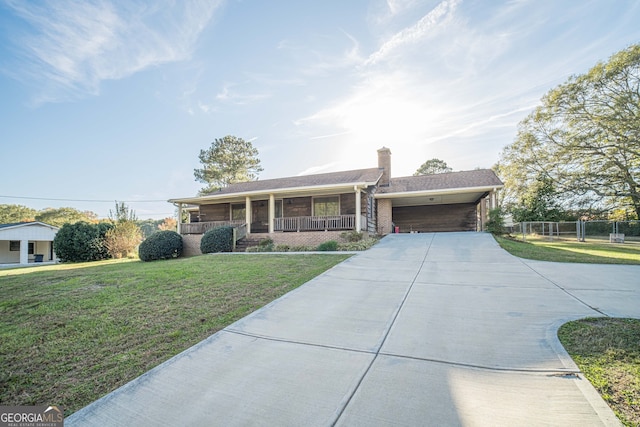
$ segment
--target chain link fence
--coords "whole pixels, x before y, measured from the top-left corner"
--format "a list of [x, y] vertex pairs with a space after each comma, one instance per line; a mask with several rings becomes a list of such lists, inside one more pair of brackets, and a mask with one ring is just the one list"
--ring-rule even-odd
[[625, 240], [632, 241], [640, 241], [640, 221], [617, 221], [595, 220], [593, 221], [569, 221], [563, 222], [539, 221], [515, 223], [507, 230], [515, 237], [521, 237], [525, 242], [528, 238], [544, 238], [550, 240], [576, 240], [580, 241], [595, 240], [605, 240], [614, 243], [624, 243]]

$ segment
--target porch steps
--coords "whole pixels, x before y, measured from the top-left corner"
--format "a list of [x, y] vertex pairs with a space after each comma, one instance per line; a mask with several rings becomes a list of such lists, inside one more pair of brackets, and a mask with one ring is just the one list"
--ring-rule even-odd
[[240, 240], [236, 243], [236, 247], [235, 252], [246, 252], [247, 247], [258, 246], [259, 243], [261, 239], [253, 238], [247, 238], [245, 237]]

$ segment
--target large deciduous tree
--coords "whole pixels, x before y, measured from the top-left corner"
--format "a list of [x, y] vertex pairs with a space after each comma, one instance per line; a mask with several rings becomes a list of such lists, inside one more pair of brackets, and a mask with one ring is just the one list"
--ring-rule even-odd
[[199, 158], [202, 168], [194, 170], [194, 175], [197, 181], [207, 185], [200, 190], [200, 194], [207, 194], [233, 183], [249, 181], [257, 179], [259, 172], [263, 171], [258, 158], [258, 150], [249, 142], [237, 137], [228, 135], [220, 139], [215, 139], [207, 150], [200, 150]]
[[435, 158], [428, 160], [422, 164], [414, 174], [414, 176], [427, 175], [434, 174], [451, 172], [452, 168], [449, 167], [445, 161]]
[[552, 90], [543, 97], [542, 104], [520, 123], [518, 133], [514, 142], [503, 150], [499, 164], [499, 170], [505, 183], [507, 198], [513, 202], [529, 188], [539, 184], [541, 179], [553, 186], [565, 207], [586, 209], [595, 206], [605, 209], [629, 209], [640, 219], [640, 45], [634, 45], [614, 55], [605, 63], [598, 63], [585, 74], [571, 77], [568, 81]]
[[71, 224], [82, 221], [87, 222], [97, 221], [97, 214], [90, 211], [82, 212], [70, 207], [63, 207], [61, 208], [48, 208], [38, 212], [35, 216], [35, 220], [58, 227], [60, 227], [66, 223], [71, 223]]
[[36, 210], [25, 206], [12, 204], [2, 204], [0, 207], [0, 224], [16, 223], [21, 222], [26, 222], [33, 221], [37, 212]]

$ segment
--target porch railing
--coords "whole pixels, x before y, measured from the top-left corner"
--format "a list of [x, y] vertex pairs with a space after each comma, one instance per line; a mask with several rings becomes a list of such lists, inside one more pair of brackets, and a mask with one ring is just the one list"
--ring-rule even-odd
[[337, 216], [313, 216], [287, 217], [275, 218], [274, 231], [321, 231], [344, 230], [353, 230], [355, 227], [355, 215], [341, 215]]
[[238, 241], [246, 237], [247, 233], [247, 225], [248, 224], [244, 223], [240, 225], [233, 228], [233, 251], [235, 252], [236, 249], [236, 245]]
[[[180, 224], [180, 230], [181, 234], [203, 234], [207, 231], [213, 228], [224, 226], [231, 226], [235, 227], [242, 226], [246, 222], [242, 220], [233, 220], [231, 221], [211, 221], [191, 223], [186, 223]], [[245, 226], [245, 235], [246, 233], [246, 224]]]
[[[274, 231], [280, 232], [297, 231], [322, 231], [355, 230], [355, 215], [338, 215], [336, 216], [314, 216], [286, 217], [274, 218]], [[234, 227], [237, 241], [246, 236], [247, 232], [247, 226], [245, 222], [241, 220], [233, 220], [231, 221], [212, 221], [180, 224], [180, 231], [182, 235], [193, 234], [203, 234], [210, 229], [222, 226], [230, 226]], [[365, 216], [361, 216], [361, 229], [366, 230], [367, 225]]]

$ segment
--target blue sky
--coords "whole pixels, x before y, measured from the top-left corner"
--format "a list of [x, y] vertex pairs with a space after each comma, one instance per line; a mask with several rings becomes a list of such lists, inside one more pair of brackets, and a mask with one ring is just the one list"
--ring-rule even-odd
[[115, 201], [126, 201], [141, 219], [171, 216], [175, 208], [163, 200], [194, 195], [202, 185], [194, 180], [193, 169], [199, 167], [198, 153], [215, 139], [231, 134], [253, 142], [264, 168], [261, 179], [377, 166], [376, 148], [391, 147], [393, 176], [409, 176], [426, 160], [436, 157], [446, 161], [455, 171], [495, 165], [502, 148], [513, 141], [518, 124], [550, 89], [626, 47], [640, 41], [640, 2], [633, 0], [440, 0], [329, 0], [312, 2], [243, 0], [169, 1], [44, 1], [0, 0], [0, 204], [21, 204], [38, 209], [68, 206], [107, 216]]

